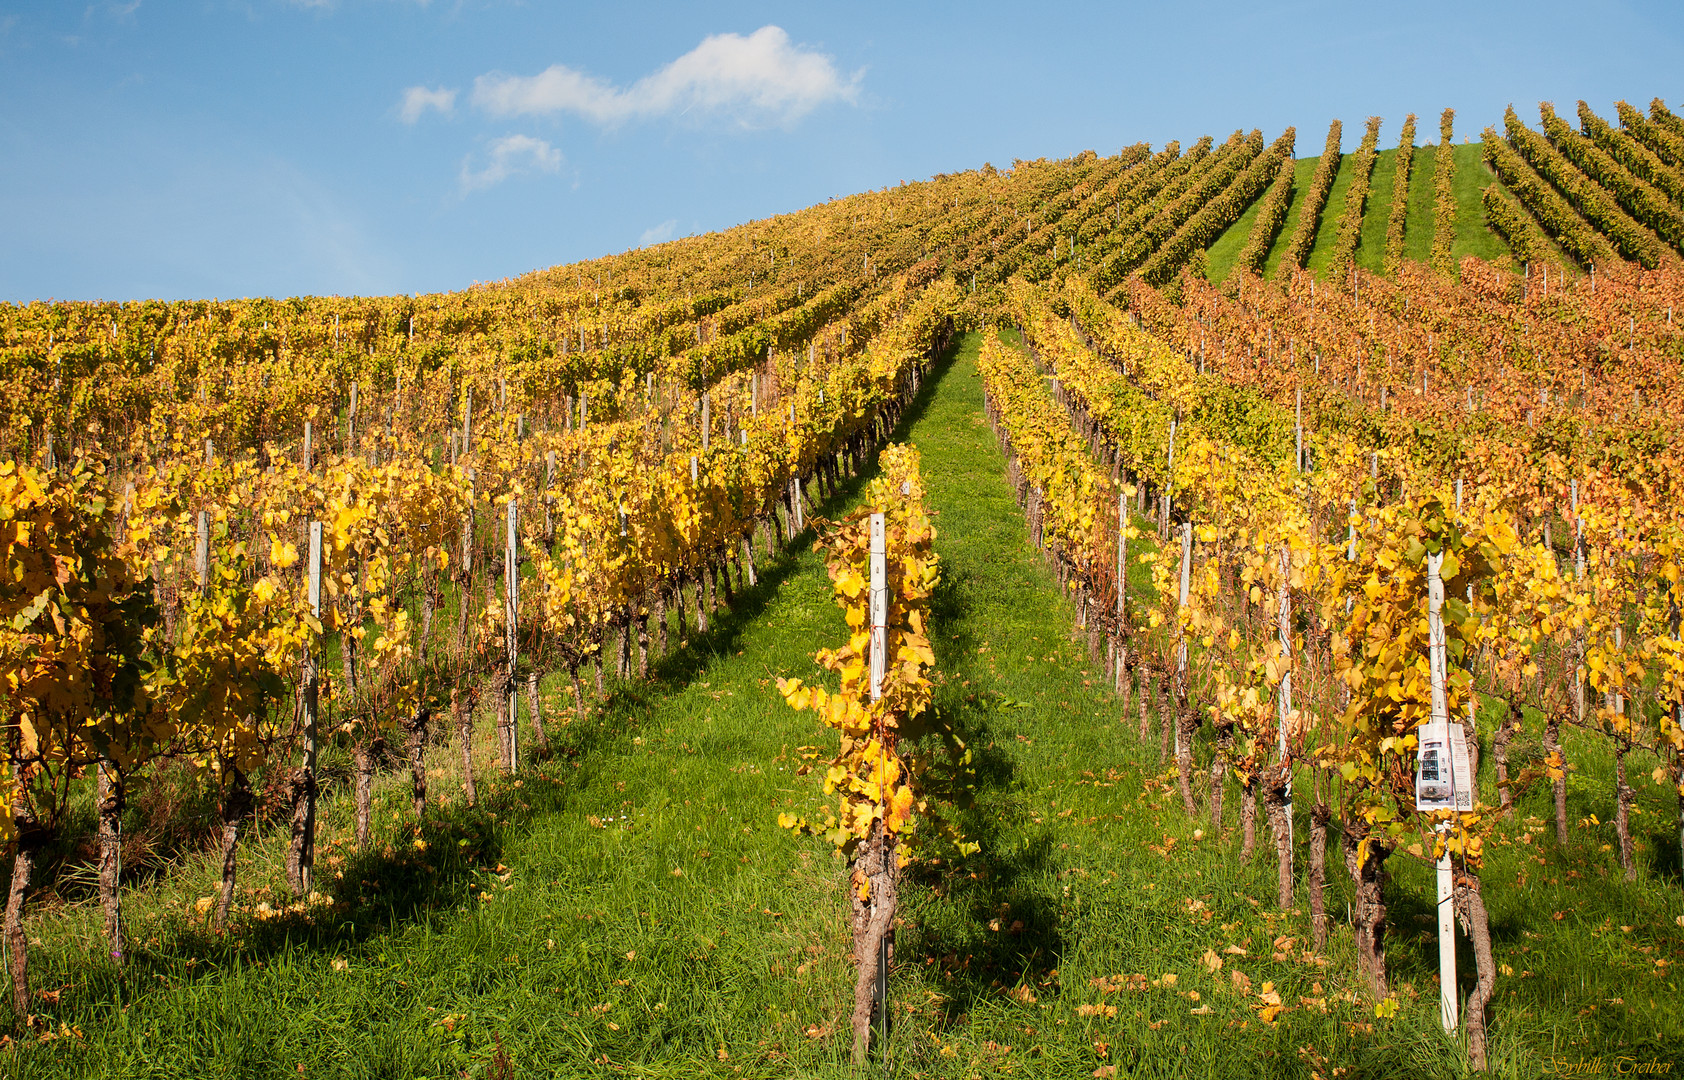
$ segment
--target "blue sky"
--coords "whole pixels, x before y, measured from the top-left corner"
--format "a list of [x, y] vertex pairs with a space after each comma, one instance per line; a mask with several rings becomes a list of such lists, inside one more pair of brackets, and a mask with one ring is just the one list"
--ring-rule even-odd
[[1338, 115], [1353, 146], [1366, 115], [1383, 115], [1382, 145], [1393, 145], [1404, 113], [1417, 112], [1424, 142], [1444, 105], [1458, 108], [1458, 138], [1497, 122], [1510, 101], [1534, 122], [1536, 101], [1553, 100], [1569, 114], [1581, 96], [1606, 115], [1617, 98], [1684, 104], [1684, 5], [1673, 3], [1268, 3], [1221, 0], [1175, 4], [558, 4], [463, 0], [98, 0], [85, 4], [0, 2], [0, 300], [385, 293], [450, 289], [799, 208], [838, 195], [983, 164], [1227, 133], [1236, 128], [1298, 126], [1300, 155], [1318, 152], [1328, 120]]

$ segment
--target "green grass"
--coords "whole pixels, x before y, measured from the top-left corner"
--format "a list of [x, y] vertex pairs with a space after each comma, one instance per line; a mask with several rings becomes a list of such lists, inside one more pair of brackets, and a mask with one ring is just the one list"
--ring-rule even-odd
[[[193, 907], [215, 877], [203, 858], [126, 896], [133, 953], [121, 973], [100, 958], [96, 913], [84, 903], [34, 916], [35, 986], [59, 991], [39, 1004], [39, 1022], [66, 1037], [0, 1051], [0, 1072], [17, 1077], [488, 1076], [499, 1043], [518, 1076], [846, 1076], [851, 980], [841, 864], [816, 843], [776, 829], [776, 814], [817, 801], [816, 777], [797, 777], [798, 747], [830, 742], [811, 718], [780, 703], [775, 676], [816, 674], [810, 653], [845, 634], [820, 561], [806, 543], [765, 565], [761, 585], [646, 685], [618, 684], [595, 716], [556, 718], [556, 752], [518, 778], [484, 784], [478, 811], [460, 808], [451, 746], [434, 749], [435, 791], [450, 796], [424, 827], [425, 853], [399, 820], [407, 789], [393, 777], [381, 783], [377, 851], [347, 852], [348, 800], [335, 794], [325, 806], [329, 905], [274, 919], [255, 914], [282, 890], [278, 834], [248, 848], [243, 909], [230, 935], [211, 936]], [[937, 699], [976, 749], [980, 790], [966, 821], [982, 852], [908, 867], [892, 987], [896, 1075], [1084, 1077], [1111, 1063], [1119, 1076], [1419, 1076], [1463, 1076], [1462, 1052], [1438, 1031], [1430, 867], [1401, 853], [1392, 861], [1390, 959], [1400, 1010], [1379, 1020], [1356, 979], [1349, 930], [1338, 917], [1327, 955], [1305, 959], [1306, 905], [1275, 912], [1273, 857], [1237, 861], [1239, 797], [1230, 786], [1224, 834], [1196, 840], [1152, 739], [1144, 744], [1071, 631], [1072, 607], [1028, 539], [982, 410], [974, 334], [933, 375], [903, 431], [922, 451], [944, 576], [934, 603]], [[1607, 754], [1588, 738], [1569, 738], [1574, 848], [1560, 854], [1545, 833], [1522, 845], [1527, 821], [1548, 817], [1548, 790], [1534, 788], [1491, 846], [1484, 880], [1503, 977], [1491, 1015], [1497, 1075], [1533, 1078], [1558, 1060], [1679, 1058], [1678, 977], [1655, 960], [1684, 963], [1684, 913], [1663, 793], [1640, 781], [1643, 879], [1624, 885], [1607, 852], [1612, 795]], [[1266, 980], [1291, 1008], [1269, 1025], [1255, 1013]], [[1136, 973], [1160, 986], [1104, 993], [1091, 981]], [[1350, 885], [1340, 869], [1330, 869], [1329, 910], [1343, 915]], [[1299, 859], [1305, 858], [1308, 775], [1299, 776]], [[1207, 949], [1225, 960], [1215, 975], [1200, 963]]]
[[1416, 147], [1412, 162], [1405, 230], [1404, 254], [1407, 259], [1424, 263], [1430, 260], [1434, 226], [1435, 193], [1434, 180], [1438, 146], [1429, 144]]
[[1296, 229], [1298, 220], [1304, 208], [1303, 194], [1312, 179], [1319, 157], [1298, 159], [1295, 164], [1292, 193], [1282, 226], [1263, 263], [1264, 276], [1271, 279], [1275, 277]]
[[1513, 266], [1512, 255], [1506, 243], [1486, 225], [1481, 197], [1485, 188], [1497, 180], [1483, 160], [1480, 145], [1474, 143], [1454, 147], [1456, 170], [1452, 188], [1456, 201], [1456, 237], [1452, 247], [1452, 255], [1457, 260], [1470, 254], [1508, 268]]
[[[1512, 268], [1512, 257], [1504, 241], [1486, 226], [1481, 198], [1485, 187], [1497, 180], [1482, 160], [1477, 143], [1453, 146], [1458, 165], [1453, 188], [1457, 204], [1454, 258], [1472, 255]], [[1433, 228], [1434, 202], [1433, 172], [1436, 146], [1417, 146], [1412, 161], [1405, 226], [1405, 258], [1423, 262], [1429, 260]], [[1386, 228], [1391, 206], [1397, 150], [1380, 150], [1374, 167], [1357, 256], [1358, 264], [1377, 273], [1383, 261]], [[1324, 274], [1352, 178], [1347, 160], [1334, 180], [1307, 264], [1318, 275]], [[1218, 283], [1232, 271], [1234, 260], [1250, 235], [1262, 198], [1258, 199], [1213, 243], [1207, 255], [1208, 277]], [[1302, 208], [1301, 194], [1311, 178], [1319, 158], [1303, 158], [1296, 162], [1293, 198], [1281, 231], [1265, 261], [1266, 275], [1274, 278]]]
[[1398, 163], [1397, 159], [1398, 151], [1394, 149], [1379, 151], [1373, 170], [1359, 244], [1355, 256], [1357, 265], [1365, 270], [1376, 273], [1381, 271], [1384, 260], [1386, 236], [1393, 199], [1393, 191]]
[[1340, 220], [1344, 212], [1346, 200], [1355, 176], [1356, 153], [1343, 154], [1318, 225], [1314, 243], [1305, 266], [1319, 278], [1325, 277], [1327, 273], [1327, 264], [1336, 240]]
[[1216, 239], [1206, 251], [1206, 276], [1211, 282], [1220, 284], [1232, 270], [1239, 254], [1246, 244], [1251, 234], [1268, 188], [1250, 203], [1241, 216]]

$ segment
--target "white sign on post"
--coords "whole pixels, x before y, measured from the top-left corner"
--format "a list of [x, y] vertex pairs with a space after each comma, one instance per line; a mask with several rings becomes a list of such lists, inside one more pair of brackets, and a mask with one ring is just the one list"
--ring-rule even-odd
[[[1472, 808], [1472, 785], [1468, 774], [1465, 735], [1460, 725], [1449, 723], [1446, 689], [1447, 677], [1446, 637], [1442, 614], [1444, 588], [1441, 572], [1443, 552], [1427, 556], [1429, 653], [1431, 676], [1431, 719], [1418, 730], [1416, 807], [1423, 811]], [[1448, 1033], [1455, 1031], [1459, 1020], [1459, 999], [1456, 979], [1453, 872], [1448, 850], [1436, 862], [1442, 1027]], [[1457, 777], [1462, 777], [1467, 793], [1458, 792]]]

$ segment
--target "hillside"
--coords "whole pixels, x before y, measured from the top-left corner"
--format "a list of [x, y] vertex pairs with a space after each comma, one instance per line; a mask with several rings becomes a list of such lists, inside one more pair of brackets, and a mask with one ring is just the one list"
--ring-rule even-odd
[[1593, 1061], [1681, 1064], [1676, 965], [1684, 962], [1684, 679], [1675, 613], [1684, 607], [1684, 346], [1672, 310], [1684, 302], [1684, 125], [1659, 101], [1610, 125], [1511, 122], [1477, 144], [1418, 141], [1402, 188], [1398, 129], [1232, 134], [969, 170], [457, 292], [412, 296], [24, 304], [0, 308], [0, 609], [9, 994], [0, 1057], [9, 1076], [853, 1075], [867, 1060], [910, 1075], [1527, 1076]]

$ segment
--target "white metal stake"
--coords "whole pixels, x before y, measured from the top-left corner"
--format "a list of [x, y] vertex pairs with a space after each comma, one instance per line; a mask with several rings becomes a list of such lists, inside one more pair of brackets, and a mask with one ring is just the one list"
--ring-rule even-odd
[[1119, 536], [1117, 554], [1117, 580], [1116, 611], [1120, 621], [1125, 613], [1126, 602], [1127, 542], [1126, 532], [1128, 523], [1127, 496], [1120, 491], [1118, 503], [1118, 520]]
[[[1450, 858], [1447, 850], [1436, 862], [1441, 1000], [1441, 1019], [1445, 1032], [1452, 1033], [1458, 1025], [1459, 1000], [1456, 978], [1453, 878]], [[1444, 589], [1441, 571], [1443, 556], [1442, 552], [1427, 556], [1429, 653], [1431, 684], [1431, 723], [1436, 730], [1448, 733], [1449, 723], [1446, 690], [1447, 668], [1446, 637], [1442, 614]], [[1451, 792], [1456, 790], [1454, 754], [1450, 752], [1450, 742], [1447, 736], [1441, 744], [1443, 748], [1440, 767], [1448, 772]]]
[[1177, 418], [1172, 417], [1169, 432], [1165, 482], [1164, 489], [1160, 497], [1160, 511], [1158, 529], [1160, 537], [1168, 537], [1169, 514], [1173, 476], [1175, 438], [1177, 426]]
[[[1348, 536], [1347, 561], [1352, 562], [1356, 561], [1357, 545], [1355, 523], [1354, 519], [1357, 512], [1356, 499], [1351, 499], [1349, 505]], [[1346, 614], [1350, 615], [1353, 609], [1354, 597], [1347, 594]]]
[[517, 500], [511, 497], [507, 509], [505, 563], [505, 610], [508, 675], [507, 689], [509, 725], [509, 746], [508, 755], [511, 771], [519, 771], [518, 713], [519, 695], [516, 688], [515, 675], [518, 659], [517, 626], [519, 596], [517, 524]]
[[1278, 760], [1286, 766], [1284, 799], [1290, 845], [1293, 816], [1292, 799], [1292, 781], [1287, 728], [1292, 708], [1292, 648], [1290, 628], [1291, 605], [1290, 590], [1291, 555], [1290, 544], [1283, 541], [1280, 547], [1279, 566], [1281, 577], [1278, 594], [1278, 634], [1285, 666], [1282, 676], [1278, 698]]
[[197, 578], [201, 591], [208, 586], [208, 537], [209, 519], [207, 510], [198, 511], [195, 559]]
[[[313, 849], [315, 818], [315, 777], [317, 758], [319, 680], [313, 641], [306, 658], [303, 728], [303, 769], [306, 787], [307, 810], [303, 826], [300, 860], [300, 878], [305, 894], [309, 893], [313, 871]], [[321, 612], [321, 583], [323, 536], [323, 524], [319, 521], [311, 521], [309, 528], [309, 544], [307, 570], [307, 598], [312, 615], [319, 620]]]
[[472, 573], [472, 541], [474, 521], [476, 470], [470, 468], [465, 471], [468, 482], [468, 500], [467, 511], [463, 525], [461, 552], [462, 573], [466, 576]]
[[468, 386], [464, 388], [465, 393], [463, 415], [461, 442], [461, 452], [464, 456], [468, 454], [471, 446], [471, 425], [473, 402], [472, 387]]
[[[1180, 611], [1186, 607], [1189, 598], [1192, 543], [1192, 522], [1183, 522], [1182, 535], [1182, 550], [1178, 615], [1178, 626], [1180, 622]], [[1188, 647], [1184, 631], [1178, 629], [1177, 688], [1185, 687], [1188, 662]], [[1177, 722], [1175, 726], [1175, 751], [1178, 759], [1182, 749], [1180, 727]]]
[[1302, 389], [1300, 385], [1295, 391], [1295, 413], [1296, 469], [1300, 472], [1304, 472], [1304, 456], [1302, 418]]
[[[881, 698], [887, 647], [887, 618], [889, 603], [886, 561], [886, 525], [884, 512], [875, 512], [870, 518], [869, 560], [870, 610], [871, 637], [870, 642], [870, 696], [873, 703]], [[887, 969], [889, 957], [889, 938], [885, 933], [879, 950], [875, 991], [884, 1043], [883, 1056], [886, 1065], [888, 1060], [887, 1043], [888, 1028]], [[876, 900], [872, 901], [874, 913]]]

